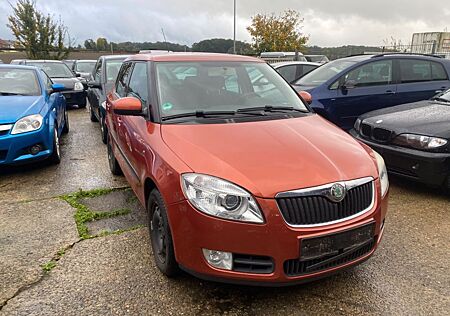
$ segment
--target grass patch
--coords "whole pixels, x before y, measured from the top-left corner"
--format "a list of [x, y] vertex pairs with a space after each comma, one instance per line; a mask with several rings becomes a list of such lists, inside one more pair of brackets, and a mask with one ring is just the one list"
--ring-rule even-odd
[[56, 261], [52, 259], [52, 260], [46, 263], [41, 266], [43, 270], [45, 273], [49, 273], [55, 266], [56, 268]]
[[108, 194], [115, 191], [124, 189], [97, 189], [95, 190], [85, 191], [81, 190], [74, 193], [61, 196], [61, 198], [77, 210], [74, 216], [77, 228], [80, 238], [85, 239], [92, 238], [97, 236], [89, 234], [88, 229], [85, 223], [92, 221], [107, 218], [109, 218], [128, 214], [132, 211], [128, 209], [122, 209], [116, 210], [109, 212], [95, 212], [91, 211], [88, 207], [81, 203], [80, 204], [80, 199], [87, 198], [94, 198], [103, 195]]

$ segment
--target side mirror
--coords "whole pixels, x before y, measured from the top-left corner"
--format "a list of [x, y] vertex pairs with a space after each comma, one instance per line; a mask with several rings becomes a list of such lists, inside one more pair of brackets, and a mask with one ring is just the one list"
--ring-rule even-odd
[[117, 100], [112, 103], [112, 108], [114, 113], [120, 115], [126, 115], [137, 116], [142, 115], [142, 104], [140, 100], [134, 97], [126, 97]]
[[357, 84], [358, 83], [354, 80], [348, 80], [342, 85], [342, 89], [346, 90], [355, 88]]
[[305, 91], [302, 91], [298, 92], [298, 93], [303, 100], [309, 105], [312, 103], [312, 98], [311, 94]]
[[88, 87], [91, 88], [96, 88], [101, 89], [101, 85], [100, 82], [92, 80], [88, 82]]
[[74, 74], [77, 76], [75, 77], [81, 77], [81, 74], [79, 73]]
[[53, 84], [52, 84], [51, 88], [51, 92], [61, 92], [65, 90], [65, 86], [63, 84], [55, 83]]

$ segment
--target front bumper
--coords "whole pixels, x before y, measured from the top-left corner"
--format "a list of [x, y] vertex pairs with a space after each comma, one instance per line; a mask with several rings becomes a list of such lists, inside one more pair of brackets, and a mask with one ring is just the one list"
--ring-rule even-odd
[[[53, 138], [52, 129], [49, 128], [48, 123], [44, 123], [40, 130], [21, 134], [13, 135], [9, 133], [0, 137], [0, 165], [18, 164], [31, 162], [33, 161], [42, 160], [50, 156], [53, 150]], [[30, 147], [38, 144], [43, 148], [40, 152], [34, 155], [29, 152]]]
[[[168, 211], [175, 252], [176, 260], [183, 269], [194, 275], [205, 279], [229, 282], [228, 283], [281, 286], [306, 282], [323, 277], [362, 262], [369, 258], [375, 251], [382, 237], [384, 221], [387, 209], [387, 195], [382, 199], [378, 196], [372, 209], [358, 217], [335, 224], [317, 227], [305, 228], [295, 228], [287, 225], [282, 216], [274, 199], [267, 199], [257, 198], [258, 203], [264, 214], [265, 224], [253, 224], [229, 221], [211, 217], [198, 211], [187, 201], [182, 201], [168, 206]], [[285, 262], [300, 258], [300, 241], [305, 238], [318, 237], [359, 227], [370, 223], [375, 223], [375, 236], [371, 249], [361, 256], [353, 260], [314, 272], [293, 276], [289, 276], [285, 268]], [[269, 273], [256, 273], [222, 270], [209, 266], [202, 253], [202, 249], [209, 249], [229, 252], [236, 254], [271, 258], [273, 263], [273, 270]], [[377, 180], [377, 188], [380, 182]], [[377, 192], [381, 192], [378, 187]]]
[[85, 90], [81, 91], [78, 91], [72, 90], [70, 91], [64, 91], [63, 94], [66, 99], [66, 104], [69, 106], [77, 105], [82, 106], [86, 106], [87, 103], [86, 98], [87, 94]]
[[450, 174], [450, 154], [446, 153], [439, 153], [427, 152], [398, 146], [390, 144], [381, 144], [373, 142], [361, 137], [354, 129], [349, 132], [353, 137], [369, 146], [383, 156], [389, 173], [393, 174], [435, 187], [442, 186]]

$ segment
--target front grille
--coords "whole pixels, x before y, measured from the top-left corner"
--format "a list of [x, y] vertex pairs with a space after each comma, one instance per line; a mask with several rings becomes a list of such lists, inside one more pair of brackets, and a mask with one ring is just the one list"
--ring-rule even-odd
[[365, 137], [370, 138], [372, 134], [372, 127], [370, 125], [363, 123], [362, 122], [360, 129], [361, 135]]
[[260, 256], [239, 254], [233, 254], [233, 271], [240, 272], [249, 273], [264, 274], [268, 274], [274, 272], [274, 264], [272, 258], [264, 256]]
[[0, 161], [3, 160], [5, 160], [8, 152], [7, 150], [0, 150]]
[[349, 190], [344, 199], [340, 202], [333, 202], [324, 196], [316, 195], [311, 196], [289, 197], [277, 198], [277, 202], [281, 212], [286, 222], [291, 225], [310, 225], [323, 224], [347, 218], [366, 210], [371, 204], [373, 199], [373, 181], [360, 185]]
[[301, 261], [298, 259], [291, 259], [284, 262], [284, 273], [288, 276], [297, 276], [317, 272], [339, 266], [355, 260], [369, 253], [374, 247], [375, 243], [375, 239], [370, 242], [364, 245], [358, 247], [345, 253], [343, 252], [340, 254], [322, 257], [309, 260]]
[[388, 142], [391, 136], [391, 131], [381, 128], [374, 128], [372, 134], [372, 139], [381, 142]]
[[0, 131], [0, 136], [7, 135], [9, 133], [9, 129], [8, 131]]

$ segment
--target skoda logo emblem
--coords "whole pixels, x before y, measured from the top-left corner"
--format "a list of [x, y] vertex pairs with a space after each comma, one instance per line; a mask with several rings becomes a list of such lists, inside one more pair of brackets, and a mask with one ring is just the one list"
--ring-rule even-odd
[[344, 198], [346, 194], [346, 189], [343, 185], [339, 183], [334, 183], [336, 184], [333, 184], [330, 190], [330, 197], [333, 201], [338, 202], [342, 201]]

